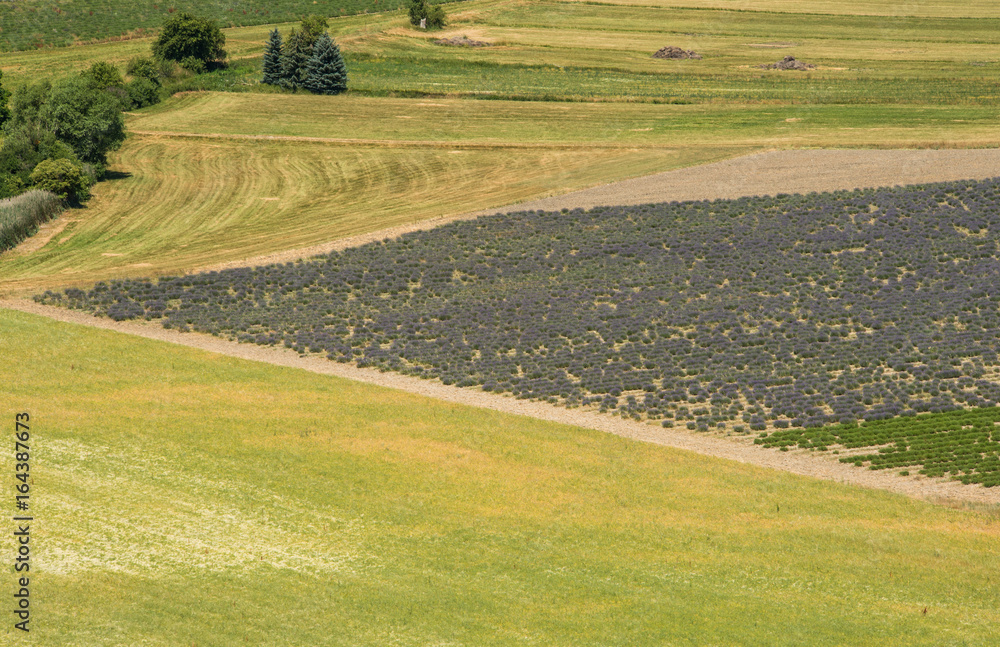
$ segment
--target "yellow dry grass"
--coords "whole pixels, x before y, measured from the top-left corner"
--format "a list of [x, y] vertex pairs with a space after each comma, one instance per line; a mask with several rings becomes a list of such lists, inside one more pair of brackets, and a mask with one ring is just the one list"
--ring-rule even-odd
[[86, 207], [66, 214], [71, 221], [39, 249], [8, 251], [0, 263], [0, 291], [10, 293], [70, 285], [85, 285], [110, 277], [160, 275], [314, 244], [438, 216], [472, 211], [581, 188], [608, 180], [629, 177], [733, 155], [734, 151], [725, 147], [704, 149], [556, 148], [455, 148], [435, 146], [340, 145], [316, 141], [178, 137], [147, 135], [133, 136], [115, 158], [115, 168], [128, 169], [130, 176], [102, 183]]

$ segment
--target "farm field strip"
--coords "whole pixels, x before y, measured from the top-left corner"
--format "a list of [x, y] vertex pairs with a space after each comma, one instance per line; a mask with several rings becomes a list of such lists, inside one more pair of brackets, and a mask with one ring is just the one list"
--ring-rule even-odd
[[423, 100], [349, 96], [336, 98], [208, 92], [184, 94], [129, 118], [128, 127], [134, 131], [293, 137], [418, 142], [444, 145], [448, 142], [618, 146], [733, 146], [834, 148], [853, 147], [928, 147], [961, 148], [1000, 146], [995, 126], [996, 108], [941, 106], [806, 106], [656, 105], [650, 104], [493, 101], [441, 98]]
[[[996, 407], [1000, 397], [996, 218], [1000, 179], [817, 194], [597, 208], [590, 211], [518, 212], [457, 222], [297, 263], [177, 277], [100, 283], [88, 292], [76, 289], [36, 296], [38, 300], [120, 319], [157, 319], [167, 328], [208, 332], [234, 340], [284, 346], [336, 360], [577, 407], [584, 406], [703, 431], [827, 426], [972, 407]], [[963, 481], [1000, 486], [1000, 430], [972, 466], [961, 460]], [[925, 472], [939, 475], [926, 455]]]
[[1000, 489], [970, 488], [958, 482], [914, 476], [909, 478], [889, 472], [863, 470], [838, 462], [832, 457], [804, 451], [780, 453], [751, 442], [753, 438], [739, 435], [723, 437], [670, 429], [581, 409], [570, 409], [544, 402], [518, 399], [495, 393], [459, 387], [391, 372], [334, 362], [313, 356], [304, 356], [291, 349], [234, 342], [207, 334], [166, 329], [154, 323], [139, 321], [116, 321], [73, 310], [40, 304], [26, 299], [0, 299], [0, 309], [14, 310], [64, 322], [186, 346], [226, 356], [333, 376], [453, 403], [595, 430], [635, 440], [804, 476], [890, 492], [937, 503], [968, 504], [991, 506], [1000, 505]]
[[[987, 106], [995, 105], [999, 66], [991, 54], [1000, 21], [968, 18], [875, 20], [845, 16], [758, 14], [753, 12], [664, 9], [591, 4], [535, 2], [469, 2], [453, 6], [452, 25], [440, 35], [471, 35], [494, 40], [499, 46], [479, 49], [441, 47], [431, 42], [436, 37], [410, 28], [401, 12], [339, 18], [332, 21], [331, 31], [345, 51], [355, 92], [382, 94], [400, 92], [482, 97], [513, 95], [541, 99], [678, 101], [682, 102], [919, 104], [952, 103]], [[120, 64], [149, 48], [149, 39], [129, 41], [6, 55], [0, 63], [8, 83], [33, 78], [64, 75], [100, 59]], [[224, 83], [228, 91], [260, 91], [258, 66], [268, 26], [226, 30], [231, 60], [255, 63], [232, 78], [220, 74], [189, 80], [192, 89], [203, 83]], [[756, 66], [788, 53], [818, 64], [820, 68], [804, 74], [758, 70]], [[706, 54], [702, 61], [656, 61], [649, 55], [668, 41]], [[603, 33], [611, 23], [622, 32], [615, 38]]]
[[[647, 0], [601, 0], [602, 4], [664, 8], [689, 8], [703, 10], [718, 9], [754, 13], [820, 14], [842, 16], [865, 16], [902, 20], [918, 17], [936, 17], [995, 18], [1000, 17], [1000, 8], [990, 0], [972, 0], [965, 2], [958, 0], [923, 0], [919, 2], [901, 2], [897, 0], [877, 4], [862, 0]], [[577, 2], [590, 5], [592, 0], [564, 0], [568, 3]]]
[[502, 205], [513, 199], [525, 199], [569, 191], [603, 182], [732, 156], [747, 150], [723, 147], [695, 149], [615, 150], [494, 149], [457, 151], [446, 148], [345, 147], [318, 142], [180, 138], [134, 135], [115, 156], [116, 167], [131, 170], [127, 177], [103, 183], [86, 208], [66, 214], [72, 221], [45, 246], [27, 254], [13, 249], [0, 260], [0, 292], [35, 290], [40, 285], [56, 287], [69, 281], [85, 284], [113, 276], [185, 271], [210, 264], [329, 242], [334, 239], [449, 214], [457, 214]]

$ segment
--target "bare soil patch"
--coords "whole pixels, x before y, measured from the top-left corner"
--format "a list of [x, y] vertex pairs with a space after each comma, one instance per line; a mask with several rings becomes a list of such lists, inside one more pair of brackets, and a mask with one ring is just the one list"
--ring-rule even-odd
[[488, 42], [471, 39], [465, 36], [456, 36], [449, 38], [442, 38], [434, 40], [434, 43], [438, 45], [464, 47], [487, 47], [492, 45]]
[[694, 59], [699, 60], [703, 58], [701, 55], [691, 50], [684, 50], [678, 47], [672, 46], [665, 46], [653, 54], [652, 57], [659, 59]]
[[789, 55], [776, 63], [759, 65], [758, 67], [765, 69], [792, 70], [808, 70], [815, 69], [815, 65], [805, 63], [796, 59], [793, 56]]

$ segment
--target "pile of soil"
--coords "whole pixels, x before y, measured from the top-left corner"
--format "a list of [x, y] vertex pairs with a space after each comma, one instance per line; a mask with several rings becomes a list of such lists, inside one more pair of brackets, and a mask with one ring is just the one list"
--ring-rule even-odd
[[653, 58], [664, 59], [702, 59], [702, 56], [691, 50], [686, 50], [673, 46], [665, 46], [652, 55]]
[[815, 69], [815, 65], [808, 64], [801, 61], [797, 60], [792, 56], [788, 55], [781, 61], [771, 64], [765, 64], [758, 66], [761, 68], [768, 69], [791, 70], [806, 70]]
[[465, 36], [457, 37], [436, 39], [434, 44], [450, 46], [473, 47], [485, 47], [490, 45], [490, 43], [470, 39]]

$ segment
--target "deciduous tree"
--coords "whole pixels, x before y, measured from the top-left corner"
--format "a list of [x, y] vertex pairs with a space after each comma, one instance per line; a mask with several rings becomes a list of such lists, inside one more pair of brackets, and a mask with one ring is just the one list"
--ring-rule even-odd
[[186, 12], [178, 12], [169, 17], [165, 23], [159, 36], [152, 46], [152, 53], [158, 58], [180, 62], [189, 57], [201, 60], [207, 65], [213, 62], [222, 61], [226, 58], [225, 37], [214, 21], [198, 17]]

